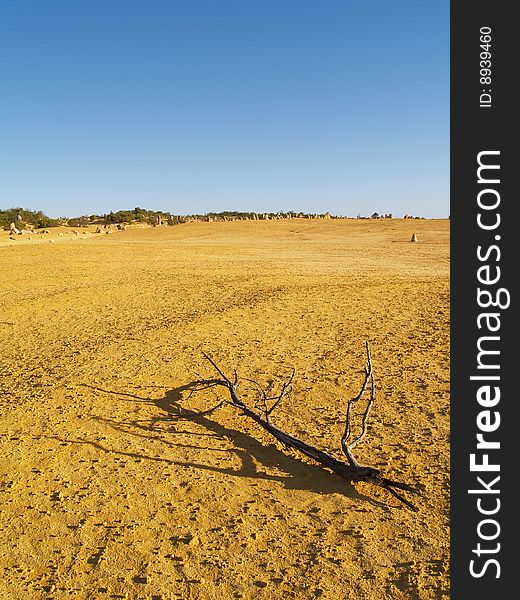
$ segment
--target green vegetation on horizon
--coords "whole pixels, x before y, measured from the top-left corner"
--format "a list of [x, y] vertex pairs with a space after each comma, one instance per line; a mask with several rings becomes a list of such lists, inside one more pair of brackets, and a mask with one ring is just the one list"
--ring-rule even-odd
[[[290, 211], [286, 212], [281, 211], [265, 213], [234, 211], [211, 212], [203, 214], [175, 215], [169, 212], [149, 210], [137, 207], [132, 210], [124, 210], [106, 213], [101, 215], [95, 214], [69, 218], [68, 217], [54, 218], [49, 217], [41, 211], [35, 211], [18, 207], [6, 209], [0, 209], [0, 227], [8, 229], [12, 222], [19, 229], [23, 229], [27, 226], [38, 228], [47, 228], [66, 225], [72, 227], [85, 227], [89, 225], [102, 225], [140, 223], [155, 225], [161, 222], [171, 225], [183, 223], [192, 220], [207, 221], [211, 220], [224, 221], [250, 219], [311, 218], [344, 218], [326, 213], [310, 213]], [[392, 214], [379, 214], [375, 212], [368, 217], [357, 215], [357, 218], [392, 218]], [[403, 218], [425, 218], [405, 214]]]
[[17, 227], [20, 228], [24, 226], [24, 224], [30, 224], [40, 228], [46, 228], [62, 225], [62, 219], [54, 219], [47, 216], [41, 211], [32, 211], [28, 209], [25, 209], [18, 207], [13, 208], [5, 209], [0, 210], [0, 225], [4, 228], [9, 228], [10, 223], [14, 222]]
[[19, 207], [0, 210], [0, 227], [9, 228], [10, 223], [14, 222], [17, 227], [22, 228], [26, 225], [31, 225], [38, 228], [46, 228], [64, 225], [76, 227], [99, 224], [131, 223], [133, 222], [155, 224], [159, 218], [171, 224], [181, 223], [191, 219], [244, 219], [285, 217], [309, 217], [308, 213], [294, 211], [273, 213], [262, 213], [235, 211], [212, 212], [204, 214], [178, 215], [163, 211], [154, 211], [137, 207], [132, 210], [122, 210], [101, 215], [93, 214], [69, 218], [65, 217], [57, 218], [48, 217], [41, 211], [35, 211]]
[[102, 215], [93, 214], [70, 218], [66, 217], [56, 218], [49, 217], [41, 211], [35, 211], [19, 207], [0, 210], [0, 226], [8, 228], [10, 224], [14, 222], [17, 227], [23, 227], [25, 225], [31, 225], [38, 228], [45, 228], [63, 225], [78, 227], [96, 224], [132, 222], [140, 222], [151, 223], [159, 217], [167, 220], [180, 222], [183, 218], [177, 217], [163, 211], [153, 211], [144, 209], [137, 207], [132, 210], [113, 212]]

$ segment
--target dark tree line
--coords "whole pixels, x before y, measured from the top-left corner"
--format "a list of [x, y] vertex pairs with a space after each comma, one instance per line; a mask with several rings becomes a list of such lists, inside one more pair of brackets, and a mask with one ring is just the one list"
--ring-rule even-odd
[[18, 207], [14, 207], [12, 208], [0, 210], [0, 226], [7, 229], [13, 221], [18, 227], [19, 225], [22, 229], [25, 224], [29, 224], [39, 228], [44, 228], [58, 226], [63, 223], [63, 219], [58, 219], [50, 218], [41, 211], [34, 211]]

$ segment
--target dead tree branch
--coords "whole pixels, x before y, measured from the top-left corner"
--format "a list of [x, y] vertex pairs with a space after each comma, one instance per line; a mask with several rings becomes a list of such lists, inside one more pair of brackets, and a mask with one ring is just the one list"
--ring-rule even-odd
[[[347, 404], [346, 420], [344, 433], [341, 439], [341, 447], [350, 465], [356, 468], [360, 466], [352, 455], [351, 450], [366, 436], [368, 417], [375, 398], [375, 387], [369, 345], [366, 341], [367, 363], [365, 370], [365, 378], [359, 393], [356, 397], [350, 399]], [[354, 404], [361, 400], [366, 390], [369, 380], [371, 385], [371, 391], [369, 400], [362, 418], [362, 430], [359, 436], [349, 444], [348, 441], [350, 437], [351, 429], [351, 410]]]
[[[289, 378], [283, 384], [278, 394], [271, 395], [254, 379], [243, 379], [254, 386], [260, 397], [252, 408], [242, 400], [237, 391], [240, 381], [236, 369], [231, 380], [207, 353], [203, 353], [204, 358], [210, 363], [220, 377], [204, 379], [194, 382], [191, 394], [219, 386], [225, 388], [229, 394], [229, 399], [224, 400], [208, 412], [212, 411], [226, 403], [233, 405], [286, 446], [294, 448], [306, 456], [323, 465], [341, 477], [349, 481], [365, 481], [386, 489], [395, 497], [411, 509], [416, 510], [415, 506], [395, 489], [416, 494], [420, 493], [408, 484], [390, 480], [384, 477], [379, 469], [359, 464], [352, 454], [352, 450], [364, 439], [367, 431], [368, 418], [375, 399], [375, 385], [369, 345], [366, 341], [367, 362], [364, 372], [364, 380], [358, 394], [347, 402], [345, 429], [341, 439], [341, 448], [348, 462], [340, 460], [331, 454], [313, 446], [285, 432], [272, 423], [271, 414], [292, 391], [295, 374], [294, 367]], [[368, 388], [370, 395], [362, 416], [361, 433], [350, 442], [353, 406], [361, 400]]]

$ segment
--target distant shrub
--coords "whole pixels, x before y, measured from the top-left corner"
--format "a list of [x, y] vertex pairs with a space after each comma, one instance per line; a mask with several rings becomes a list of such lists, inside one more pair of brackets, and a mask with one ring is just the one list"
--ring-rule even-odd
[[32, 225], [38, 228], [45, 228], [59, 226], [62, 222], [58, 219], [50, 218], [41, 211], [33, 211], [19, 207], [14, 207], [12, 208], [0, 210], [0, 225], [4, 228], [8, 228], [13, 221], [19, 228], [23, 228], [26, 225]]

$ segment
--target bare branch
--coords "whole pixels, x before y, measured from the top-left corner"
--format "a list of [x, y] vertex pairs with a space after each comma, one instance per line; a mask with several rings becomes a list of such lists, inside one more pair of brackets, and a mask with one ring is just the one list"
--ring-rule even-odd
[[[367, 430], [368, 417], [375, 399], [375, 386], [369, 344], [367, 340], [366, 344], [367, 360], [367, 364], [365, 368], [365, 377], [359, 393], [355, 397], [350, 399], [347, 404], [345, 427], [344, 433], [341, 439], [341, 448], [351, 466], [359, 466], [351, 451], [358, 443], [362, 441], [366, 434]], [[353, 441], [349, 443], [351, 431], [351, 414], [352, 406], [362, 398], [366, 390], [369, 380], [371, 383], [371, 394], [362, 418], [362, 430], [359, 436]]]
[[257, 403], [255, 403], [255, 407], [260, 411], [264, 413], [266, 420], [268, 416], [268, 408], [267, 403], [268, 399], [265, 391], [257, 381], [249, 378], [245, 378], [242, 380], [253, 384], [256, 388], [263, 403], [263, 406], [261, 406]]
[[[208, 354], [204, 352], [202, 352], [203, 356], [210, 362], [215, 369], [221, 376], [225, 382], [231, 384], [231, 382], [227, 377]], [[237, 373], [235, 369], [235, 376], [237, 376]]]
[[403, 496], [394, 490], [391, 486], [387, 485], [383, 485], [382, 487], [390, 492], [391, 494], [402, 502], [411, 509], [415, 511], [417, 510], [415, 506]]
[[352, 448], [356, 447], [358, 443], [362, 441], [365, 436], [367, 431], [367, 427], [368, 419], [371, 409], [375, 399], [375, 390], [374, 377], [372, 373], [370, 374], [371, 384], [371, 394], [365, 411], [362, 418], [362, 431], [360, 435], [353, 441], [349, 444], [351, 449]]
[[[249, 417], [285, 445], [295, 449], [324, 466], [348, 481], [365, 481], [384, 488], [408, 507], [415, 510], [414, 505], [393, 488], [417, 494], [420, 493], [408, 484], [392, 481], [383, 477], [379, 469], [360, 465], [353, 456], [351, 451], [366, 435], [368, 418], [375, 399], [375, 386], [369, 345], [366, 341], [367, 364], [364, 370], [365, 376], [359, 393], [348, 401], [347, 405], [345, 429], [341, 441], [341, 448], [348, 462], [339, 461], [336, 457], [289, 434], [277, 427], [271, 422], [270, 415], [282, 401], [286, 397], [291, 393], [295, 372], [294, 367], [290, 378], [283, 384], [278, 396], [270, 397], [264, 388], [254, 379], [243, 379], [253, 384], [260, 395], [261, 405], [257, 402], [254, 409], [241, 399], [237, 392], [239, 381], [238, 372], [234, 370], [234, 381], [230, 380], [207, 353], [202, 353], [221, 377], [193, 382], [192, 393], [219, 386], [227, 388], [231, 400], [224, 400], [212, 409], [200, 414], [209, 414], [227, 402], [238, 408], [243, 414]], [[351, 413], [353, 405], [363, 397], [370, 382], [370, 397], [362, 417], [362, 432], [349, 444]], [[273, 399], [275, 404], [268, 405]]]
[[293, 367], [292, 373], [288, 381], [283, 384], [281, 391], [278, 397], [272, 399], [276, 400], [269, 410], [267, 414], [270, 415], [282, 401], [284, 398], [292, 392], [292, 384], [296, 371]]
[[188, 398], [189, 399], [196, 393], [212, 388], [219, 385], [218, 380], [200, 380], [192, 383], [192, 386], [189, 393]]
[[198, 415], [200, 416], [204, 416], [212, 414], [214, 412], [228, 402], [226, 401], [228, 400], [223, 400], [213, 407], [205, 411], [199, 412]]

